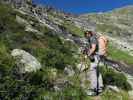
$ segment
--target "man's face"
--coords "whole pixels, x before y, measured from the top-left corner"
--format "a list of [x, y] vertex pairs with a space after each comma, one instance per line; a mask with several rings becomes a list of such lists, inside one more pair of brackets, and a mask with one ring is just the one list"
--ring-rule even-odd
[[88, 38], [92, 37], [91, 36], [88, 32], [85, 37]]

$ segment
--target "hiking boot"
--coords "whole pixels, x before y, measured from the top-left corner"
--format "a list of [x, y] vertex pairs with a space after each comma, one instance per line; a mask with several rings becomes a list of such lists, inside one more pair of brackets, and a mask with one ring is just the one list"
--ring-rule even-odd
[[98, 91], [98, 93], [102, 93], [103, 92], [103, 88], [99, 88]]
[[103, 88], [102, 87], [100, 88], [97, 90], [98, 89], [94, 89], [94, 91], [96, 94], [97, 95], [98, 95], [103, 92]]
[[92, 89], [88, 89], [84, 92], [86, 92], [87, 96], [96, 96], [96, 92]]

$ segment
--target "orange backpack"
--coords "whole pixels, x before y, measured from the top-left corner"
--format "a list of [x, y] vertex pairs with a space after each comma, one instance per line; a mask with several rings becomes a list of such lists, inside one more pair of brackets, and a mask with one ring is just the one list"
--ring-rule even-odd
[[108, 41], [107, 37], [106, 37], [103, 35], [101, 35], [98, 39], [98, 43], [99, 51], [98, 51], [100, 55], [107, 56], [107, 51]]

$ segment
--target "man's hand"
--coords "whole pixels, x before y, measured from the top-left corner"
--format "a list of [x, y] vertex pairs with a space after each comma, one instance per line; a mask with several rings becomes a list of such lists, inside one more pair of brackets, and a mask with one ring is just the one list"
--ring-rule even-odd
[[84, 51], [83, 49], [82, 53], [87, 55], [89, 50], [88, 48], [84, 48]]
[[95, 52], [96, 48], [96, 44], [92, 44], [91, 47], [90, 51], [86, 52], [89, 54], [86, 55], [90, 56]]

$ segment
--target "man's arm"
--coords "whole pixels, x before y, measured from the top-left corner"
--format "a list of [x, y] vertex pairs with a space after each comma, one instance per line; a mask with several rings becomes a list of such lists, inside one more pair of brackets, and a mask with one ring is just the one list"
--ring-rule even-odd
[[89, 52], [88, 56], [92, 55], [95, 51], [96, 49], [96, 44], [92, 44], [91, 47], [91, 49], [87, 52]]

